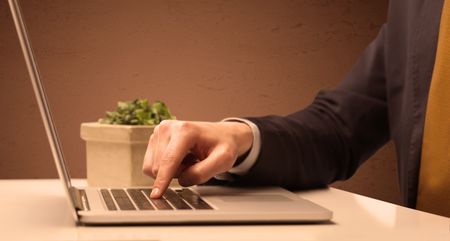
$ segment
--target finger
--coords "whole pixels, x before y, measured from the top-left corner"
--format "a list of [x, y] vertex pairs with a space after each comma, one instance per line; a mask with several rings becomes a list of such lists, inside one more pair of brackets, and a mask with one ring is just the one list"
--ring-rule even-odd
[[182, 161], [192, 147], [193, 141], [188, 141], [187, 138], [179, 138], [175, 137], [171, 138], [164, 152], [159, 164], [159, 169], [154, 183], [152, 192], [150, 196], [152, 198], [160, 198], [166, 190]]
[[155, 142], [154, 143], [151, 155], [152, 163], [151, 169], [152, 177], [155, 178], [157, 174], [159, 166], [158, 157], [158, 152], [161, 148], [160, 145], [160, 141], [159, 124], [155, 129], [155, 134], [153, 142]]
[[228, 171], [233, 165], [234, 161], [237, 157], [237, 154], [231, 152], [226, 148], [217, 148], [217, 150], [213, 151], [207, 158], [202, 161], [196, 163], [188, 168], [182, 173], [180, 175], [178, 179], [179, 184], [183, 186], [190, 186], [207, 182], [210, 179], [218, 174]]
[[151, 156], [152, 154], [152, 161], [151, 172], [153, 177], [156, 178], [158, 171], [159, 173], [159, 168], [161, 164], [161, 160], [170, 140], [170, 136], [171, 134], [167, 127], [160, 124], [160, 125], [157, 126], [154, 138], [154, 144], [153, 146]]
[[161, 130], [160, 125], [155, 127], [152, 135], [151, 135], [144, 159], [143, 169], [144, 173], [154, 178], [155, 178], [159, 168], [159, 162], [162, 150], [164, 150], [167, 145], [168, 141], [170, 137], [166, 130], [166, 132], [159, 131]]
[[151, 168], [153, 163], [153, 155], [152, 151], [154, 143], [154, 134], [152, 134], [149, 139], [146, 151], [144, 157], [143, 165], [142, 170], [146, 175], [152, 176]]
[[199, 160], [194, 154], [190, 153], [188, 153], [184, 158], [182, 162], [180, 164], [174, 176], [176, 178], [178, 178], [185, 170], [199, 161]]

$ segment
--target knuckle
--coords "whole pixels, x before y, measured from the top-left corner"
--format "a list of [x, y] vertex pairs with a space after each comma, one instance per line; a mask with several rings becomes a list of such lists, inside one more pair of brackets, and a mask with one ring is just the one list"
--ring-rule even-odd
[[201, 170], [197, 169], [193, 169], [190, 176], [191, 182], [193, 182], [195, 184], [199, 184], [203, 183], [207, 181], [206, 175]]
[[150, 175], [151, 174], [149, 166], [144, 163], [143, 167], [142, 168], [142, 172], [147, 175]]
[[235, 158], [236, 156], [237, 155], [230, 150], [224, 150], [223, 152], [222, 150], [221, 156], [222, 156], [224, 160], [231, 160]]
[[149, 176], [155, 177], [154, 176], [152, 169], [152, 166], [150, 165], [145, 165], [144, 163], [143, 170], [142, 168], [143, 173]]
[[161, 178], [157, 178], [154, 180], [154, 184], [152, 184], [156, 187], [162, 188], [161, 187], [163, 186], [163, 182]]
[[169, 154], [161, 160], [161, 165], [163, 165], [165, 169], [171, 169], [175, 167], [178, 164], [174, 162], [175, 158], [176, 157], [170, 154]]
[[196, 127], [194, 123], [186, 121], [181, 121], [177, 124], [177, 128], [178, 134], [186, 138], [193, 138], [193, 136], [196, 132]]
[[179, 129], [183, 130], [187, 130], [191, 128], [192, 124], [190, 122], [186, 121], [180, 121], [178, 124]]
[[156, 133], [160, 132], [159, 131], [160, 125], [156, 125], [153, 130], [153, 132], [152, 136]]
[[234, 150], [230, 147], [226, 147], [221, 151], [221, 155], [224, 160], [228, 160], [227, 161], [236, 159], [237, 155], [236, 151]]
[[221, 159], [220, 157], [221, 163], [219, 163], [219, 167], [220, 165], [224, 170], [228, 170], [232, 168], [237, 158], [237, 153], [231, 148], [223, 148], [225, 149], [220, 152]]
[[173, 122], [171, 121], [173, 120], [162, 120], [158, 125], [159, 129], [161, 132], [165, 132], [169, 130], [171, 127]]
[[150, 171], [153, 177], [156, 177], [159, 171], [159, 167], [155, 165], [153, 165], [150, 169]]
[[164, 153], [161, 158], [160, 161], [161, 165], [165, 166], [163, 167], [166, 168], [171, 168], [175, 165], [177, 165], [176, 160], [176, 154], [173, 147], [169, 147], [165, 149]]
[[162, 120], [160, 123], [160, 125], [167, 126], [165, 125], [170, 125], [175, 121], [173, 120]]

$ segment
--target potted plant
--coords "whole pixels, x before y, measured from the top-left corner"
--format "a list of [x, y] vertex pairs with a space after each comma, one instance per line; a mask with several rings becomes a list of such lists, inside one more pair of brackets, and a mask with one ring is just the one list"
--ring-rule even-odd
[[117, 111], [106, 111], [106, 117], [98, 120], [98, 122], [82, 123], [80, 131], [81, 138], [86, 141], [87, 178], [89, 186], [142, 186], [153, 184], [153, 179], [147, 176], [142, 173], [142, 165], [149, 138], [153, 131], [155, 125], [159, 124], [163, 120], [175, 118], [163, 102], [157, 101], [150, 105], [147, 99], [137, 99], [133, 101], [118, 101]]

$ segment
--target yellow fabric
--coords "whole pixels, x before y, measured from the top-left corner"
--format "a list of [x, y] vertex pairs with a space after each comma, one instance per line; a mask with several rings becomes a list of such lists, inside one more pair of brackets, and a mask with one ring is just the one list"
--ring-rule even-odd
[[420, 167], [417, 208], [421, 210], [445, 216], [450, 217], [450, 0], [446, 0], [442, 11], [436, 58], [431, 83], [425, 120], [421, 163]]

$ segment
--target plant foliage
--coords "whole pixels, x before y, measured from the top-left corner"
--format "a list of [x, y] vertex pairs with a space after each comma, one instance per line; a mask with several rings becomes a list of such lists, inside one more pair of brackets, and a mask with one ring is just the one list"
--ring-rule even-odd
[[117, 107], [116, 111], [106, 111], [106, 117], [99, 119], [99, 123], [106, 124], [129, 125], [158, 125], [161, 121], [171, 119], [175, 119], [175, 116], [172, 115], [167, 107], [164, 102], [160, 101], [155, 102], [150, 105], [148, 99], [136, 99], [132, 101], [119, 101]]

